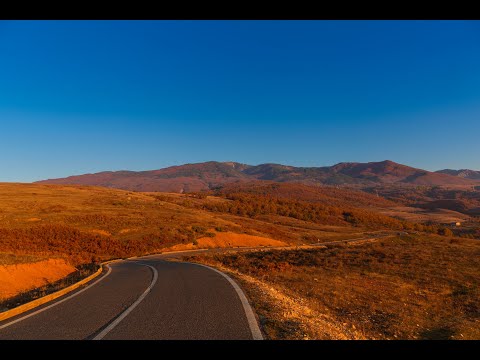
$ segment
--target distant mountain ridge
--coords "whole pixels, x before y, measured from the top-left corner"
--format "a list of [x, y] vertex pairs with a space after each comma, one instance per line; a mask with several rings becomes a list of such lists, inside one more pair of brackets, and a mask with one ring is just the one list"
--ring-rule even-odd
[[92, 174], [77, 175], [64, 178], [43, 180], [36, 183], [53, 184], [64, 184], [91, 185], [116, 188], [133, 191], [187, 192], [208, 189], [230, 183], [257, 180], [267, 180], [279, 182], [296, 182], [311, 185], [340, 185], [347, 184], [368, 186], [382, 184], [441, 185], [479, 185], [480, 181], [475, 178], [462, 177], [455, 173], [448, 173], [444, 170], [435, 172], [414, 168], [386, 160], [379, 162], [357, 163], [352, 162], [340, 163], [332, 166], [318, 167], [297, 167], [271, 163], [256, 165], [251, 165], [234, 162], [219, 162], [213, 161], [201, 163], [188, 164], [149, 171], [109, 171]]
[[445, 170], [440, 170], [436, 172], [439, 173], [446, 174], [450, 175], [455, 176], [462, 178], [474, 180], [480, 180], [480, 171], [478, 171], [467, 169], [454, 170], [450, 169], [443, 169]]

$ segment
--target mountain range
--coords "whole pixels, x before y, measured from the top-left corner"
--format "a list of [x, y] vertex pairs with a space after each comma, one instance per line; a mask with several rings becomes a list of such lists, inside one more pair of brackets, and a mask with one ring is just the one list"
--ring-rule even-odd
[[37, 183], [52, 184], [69, 184], [101, 186], [136, 191], [188, 192], [205, 190], [231, 183], [259, 180], [267, 180], [279, 182], [295, 182], [310, 185], [352, 185], [367, 186], [391, 184], [439, 186], [443, 185], [458, 186], [468, 186], [480, 185], [480, 171], [466, 170], [443, 170], [432, 172], [399, 164], [389, 160], [378, 162], [371, 162], [365, 163], [347, 162], [325, 167], [297, 167], [272, 163], [256, 165], [250, 165], [233, 162], [219, 162], [213, 161], [201, 163], [188, 164], [149, 171], [110, 171], [37, 181]]
[[456, 170], [448, 169], [443, 169], [445, 170], [440, 170], [436, 172], [455, 176], [468, 179], [476, 180], [480, 180], [480, 171], [471, 170], [467, 169]]

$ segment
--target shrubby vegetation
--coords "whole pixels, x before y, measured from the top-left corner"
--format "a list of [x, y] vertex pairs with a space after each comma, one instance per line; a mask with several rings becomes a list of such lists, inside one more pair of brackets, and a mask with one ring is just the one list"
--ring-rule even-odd
[[[326, 225], [363, 227], [369, 229], [383, 229], [424, 231], [449, 236], [453, 235], [444, 230], [440, 231], [437, 225], [413, 223], [401, 220], [375, 212], [375, 207], [392, 205], [389, 201], [364, 193], [333, 188], [316, 188], [298, 184], [269, 184], [267, 185], [229, 185], [217, 190], [211, 194], [230, 200], [222, 202], [216, 201], [208, 201], [200, 203], [188, 203], [187, 207], [192, 206], [206, 210], [253, 218], [263, 215], [274, 215], [283, 216], [314, 223]], [[200, 192], [189, 195], [195, 198], [201, 198]]]
[[203, 227], [194, 225], [190, 228], [186, 227], [178, 229], [176, 233], [153, 233], [144, 235], [140, 238], [117, 239], [116, 237], [82, 231], [70, 226], [55, 224], [33, 226], [32, 228], [10, 229], [0, 228], [0, 252], [23, 255], [52, 256], [64, 257], [76, 265], [95, 262], [99, 262], [115, 258], [121, 258], [151, 253], [157, 251], [167, 245], [178, 243], [195, 242], [198, 237], [215, 235], [208, 232]]
[[147, 237], [141, 240], [131, 240], [121, 241], [111, 237], [98, 234], [93, 234], [81, 231], [69, 226], [54, 224], [43, 225], [25, 229], [0, 229], [0, 248], [2, 252], [9, 252], [19, 254], [27, 254], [63, 256], [67, 258], [76, 264], [101, 261], [113, 258], [132, 256], [136, 254], [152, 251], [168, 240], [159, 238], [151, 239]]
[[[423, 224], [408, 222], [378, 213], [378, 209], [395, 205], [391, 201], [366, 193], [326, 186], [320, 187], [299, 184], [253, 183], [249, 184], [232, 184], [204, 193], [192, 193], [184, 195], [131, 193], [109, 189], [31, 185], [4, 185], [0, 190], [3, 217], [0, 226], [0, 252], [21, 255], [50, 256], [63, 256], [76, 265], [110, 259], [151, 253], [172, 245], [182, 243], [192, 243], [200, 237], [215, 236], [214, 231], [251, 231], [285, 241], [300, 241], [323, 236], [307, 229], [299, 233], [293, 232], [289, 226], [303, 226], [297, 221], [304, 221], [318, 226], [331, 225], [347, 229], [358, 228], [358, 232], [383, 229], [437, 233], [452, 238], [452, 230], [433, 224]], [[461, 234], [466, 237], [480, 236], [475, 229]]]
[[[327, 336], [321, 321], [312, 321], [315, 313], [329, 315], [333, 324], [341, 324], [367, 339], [478, 339], [480, 335], [480, 305], [478, 301], [480, 294], [480, 245], [478, 241], [463, 239], [451, 240], [441, 236], [423, 234], [402, 236], [361, 245], [331, 245], [324, 249], [285, 250], [189, 256], [186, 260], [222, 267], [255, 279], [257, 283], [243, 282], [261, 319], [265, 332], [270, 339], [303, 339], [306, 333], [310, 339], [323, 339]], [[301, 309], [289, 308], [287, 313], [277, 310], [277, 304], [268, 302], [264, 294], [272, 288], [312, 311], [303, 318]], [[347, 338], [355, 338], [350, 332], [345, 332]]]

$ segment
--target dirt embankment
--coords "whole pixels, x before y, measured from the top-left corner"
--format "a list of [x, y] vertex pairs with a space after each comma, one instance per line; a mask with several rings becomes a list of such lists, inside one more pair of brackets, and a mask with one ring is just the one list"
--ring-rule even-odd
[[175, 245], [164, 250], [171, 251], [191, 250], [194, 249], [209, 248], [240, 247], [267, 246], [287, 246], [288, 244], [282, 241], [272, 239], [258, 236], [228, 232], [220, 232], [215, 234], [215, 237], [203, 237], [196, 240], [196, 246], [192, 243]]
[[62, 259], [49, 259], [40, 262], [12, 265], [0, 266], [0, 300], [2, 300], [16, 295], [22, 292], [37, 288], [65, 277], [76, 270], [74, 267], [68, 264]]

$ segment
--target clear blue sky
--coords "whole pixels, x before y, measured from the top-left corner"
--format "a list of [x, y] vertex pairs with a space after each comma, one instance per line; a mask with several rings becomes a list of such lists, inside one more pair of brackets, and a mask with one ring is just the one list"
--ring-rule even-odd
[[216, 160], [255, 164], [271, 162], [302, 166], [324, 166], [346, 161], [378, 161], [386, 159], [431, 170], [446, 168], [472, 168], [480, 171], [480, 22], [468, 21], [93, 21], [0, 21], [0, 181], [27, 181], [108, 170], [150, 170], [178, 164]]

